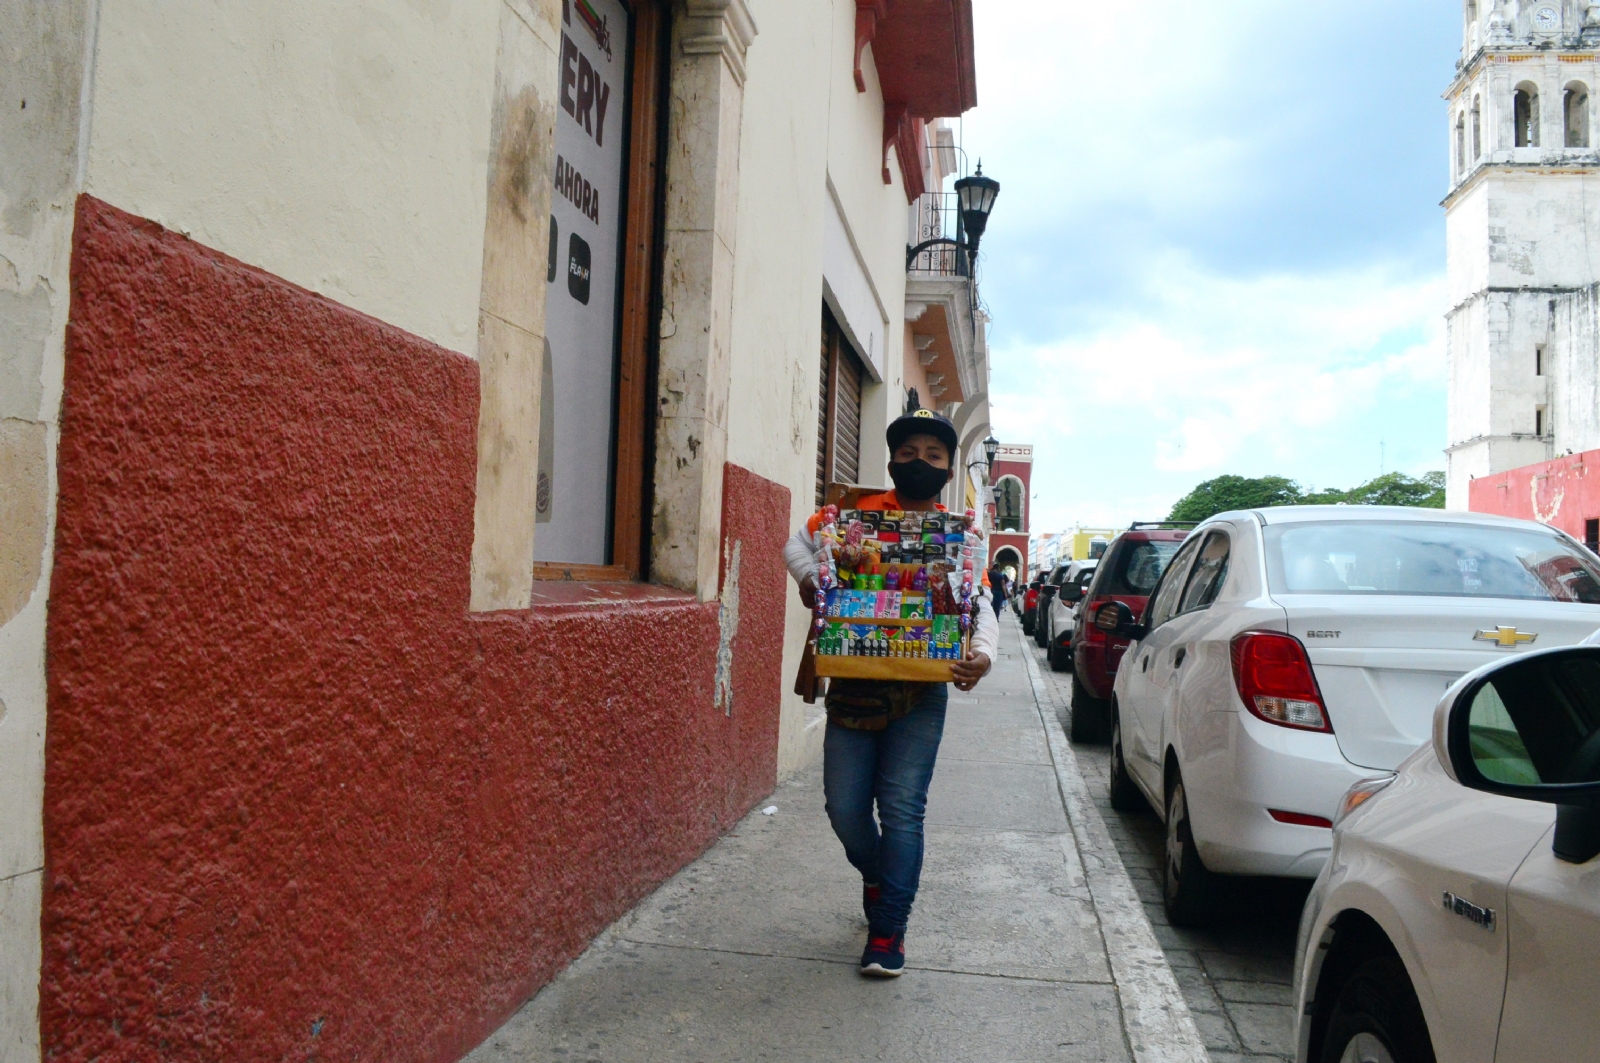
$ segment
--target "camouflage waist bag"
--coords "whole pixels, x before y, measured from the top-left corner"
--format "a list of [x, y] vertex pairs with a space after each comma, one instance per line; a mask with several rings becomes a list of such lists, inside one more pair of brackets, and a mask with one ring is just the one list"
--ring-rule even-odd
[[884, 729], [891, 722], [909, 714], [930, 689], [937, 683], [834, 678], [830, 680], [825, 701], [829, 722], [851, 729], [875, 731]]

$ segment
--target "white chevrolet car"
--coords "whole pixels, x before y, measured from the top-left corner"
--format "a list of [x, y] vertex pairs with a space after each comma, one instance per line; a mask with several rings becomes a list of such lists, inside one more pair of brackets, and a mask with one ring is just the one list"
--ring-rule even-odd
[[1111, 801], [1128, 809], [1147, 799], [1166, 822], [1165, 903], [1176, 926], [1205, 919], [1211, 907], [1216, 873], [1315, 878], [1328, 858], [1333, 818], [1347, 789], [1366, 780], [1386, 778], [1429, 737], [1433, 709], [1442, 693], [1470, 670], [1507, 656], [1580, 642], [1600, 626], [1600, 563], [1577, 542], [1540, 524], [1476, 514], [1390, 507], [1287, 507], [1220, 514], [1196, 528], [1170, 563], [1138, 622], [1121, 602], [1101, 606], [1093, 620], [1099, 627], [1132, 640], [1119, 665], [1112, 702]]
[[1402, 764], [1397, 775], [1357, 785], [1342, 802], [1331, 857], [1308, 898], [1300, 929], [1296, 968], [1298, 1059], [1303, 1063], [1550, 1063], [1600, 1059], [1600, 1013], [1594, 1009], [1595, 963], [1600, 954], [1600, 764], [1600, 648], [1586, 646], [1524, 653], [1473, 672], [1446, 692], [1433, 717], [1432, 741]]
[[1049, 665], [1053, 671], [1062, 672], [1070, 670], [1072, 665], [1071, 644], [1079, 606], [1099, 564], [1099, 558], [1071, 562], [1058, 592], [1052, 596], [1044, 618]]

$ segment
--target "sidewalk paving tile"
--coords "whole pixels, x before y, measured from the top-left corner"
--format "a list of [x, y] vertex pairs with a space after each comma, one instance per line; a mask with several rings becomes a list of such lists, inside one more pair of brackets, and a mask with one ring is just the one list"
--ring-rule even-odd
[[468, 1058], [473, 1063], [558, 1060], [639, 1063], [678, 1060], [712, 1063], [765, 1060], [787, 1063], [860, 1059], [939, 1063], [1125, 1060], [1126, 1056], [1114, 989], [1108, 985], [1083, 986], [917, 970], [892, 983], [863, 980], [848, 965], [651, 946], [592, 951]]
[[1025, 830], [1066, 834], [1069, 829], [1052, 766], [951, 759], [939, 761], [929, 793], [926, 821], [930, 828], [947, 826], [980, 827], [998, 830]]
[[[908, 936], [908, 973], [894, 982], [862, 979], [855, 967], [865, 936], [858, 875], [850, 868], [826, 820], [819, 763], [784, 783], [709, 851], [646, 899], [467, 1058], [472, 1062], [604, 1060], [608, 1063], [837, 1060], [936, 1061], [1128, 1061], [1131, 1057], [1102, 933], [1022, 658], [1009, 652], [973, 695], [952, 691], [945, 736], [930, 793], [923, 881]], [[1206, 1038], [1238, 1048], [1231, 1024], [1217, 1012], [1221, 1025]]]

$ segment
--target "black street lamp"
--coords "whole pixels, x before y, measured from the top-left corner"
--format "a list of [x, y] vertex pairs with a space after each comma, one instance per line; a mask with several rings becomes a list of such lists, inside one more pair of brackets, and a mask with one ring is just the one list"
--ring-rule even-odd
[[980, 160], [975, 174], [956, 181], [954, 186], [959, 205], [962, 239], [939, 237], [924, 241], [908, 249], [906, 269], [910, 269], [917, 256], [932, 246], [950, 245], [967, 252], [969, 268], [974, 267], [979, 245], [1001, 185], [991, 178], [983, 175]]
[[992, 434], [982, 443], [985, 455], [984, 460], [978, 460], [968, 463], [967, 470], [982, 465], [986, 467], [986, 472], [992, 473], [992, 466], [995, 460], [1000, 444], [998, 440]]
[[980, 160], [975, 175], [957, 180], [954, 186], [960, 205], [963, 227], [970, 240], [970, 253], [975, 254], [1000, 188], [999, 182], [983, 175]]

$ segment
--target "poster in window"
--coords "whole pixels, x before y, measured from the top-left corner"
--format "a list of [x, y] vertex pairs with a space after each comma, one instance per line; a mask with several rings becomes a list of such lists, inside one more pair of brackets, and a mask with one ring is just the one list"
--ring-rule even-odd
[[542, 376], [540, 454], [538, 462], [536, 560], [596, 564], [608, 563], [615, 417], [615, 383], [627, 135], [630, 11], [618, 0], [563, 0], [555, 140], [555, 164], [546, 314], [547, 358]]

